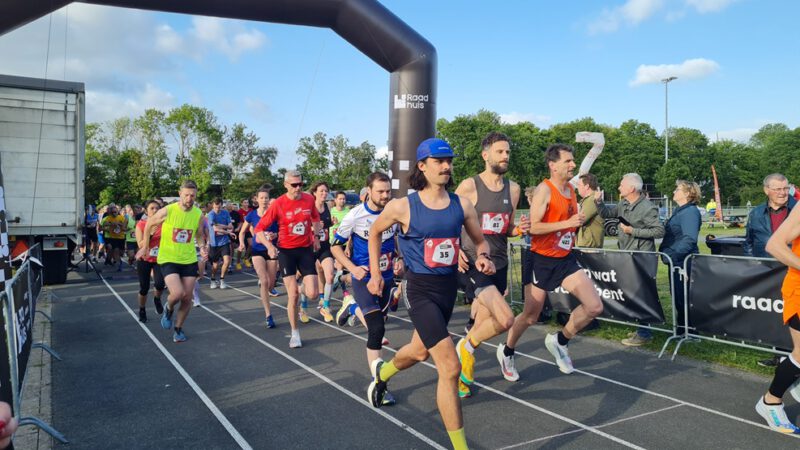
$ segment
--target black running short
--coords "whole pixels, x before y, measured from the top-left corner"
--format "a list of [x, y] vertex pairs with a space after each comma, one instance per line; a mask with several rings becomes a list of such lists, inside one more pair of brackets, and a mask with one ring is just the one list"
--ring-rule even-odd
[[292, 249], [279, 248], [278, 260], [282, 278], [283, 277], [295, 276], [299, 270], [302, 276], [316, 275], [316, 267], [313, 249], [310, 247], [290, 248]]
[[268, 251], [264, 250], [260, 251], [252, 250], [251, 248], [251, 257], [261, 257], [268, 261], [275, 260], [276, 262], [279, 258], [278, 257], [274, 258], [270, 258]]
[[315, 259], [320, 262], [321, 262], [327, 258], [333, 258], [330, 248], [331, 248], [330, 243], [326, 241], [321, 241], [319, 250], [314, 253]]
[[508, 282], [507, 271], [508, 273], [508, 266], [496, 270], [495, 274], [491, 275], [487, 275], [477, 270], [474, 264], [470, 263], [469, 268], [465, 274], [466, 281], [473, 294], [473, 298], [477, 297], [483, 289], [492, 285], [495, 286], [501, 295], [505, 293]]
[[354, 299], [364, 314], [379, 310], [385, 310], [389, 302], [391, 289], [394, 285], [393, 279], [388, 280], [384, 279], [384, 287], [381, 296], [375, 296], [367, 289], [367, 279], [358, 280], [352, 277], [351, 281]]
[[168, 277], [169, 275], [176, 274], [181, 278], [187, 278], [192, 277], [196, 278], [199, 276], [197, 263], [185, 264], [170, 263], [166, 263], [161, 265], [161, 272], [164, 278]]
[[563, 258], [559, 258], [544, 256], [531, 251], [532, 257], [533, 268], [531, 272], [532, 283], [540, 289], [547, 291], [552, 291], [561, 285], [564, 279], [576, 272], [582, 270], [574, 253], [571, 253]]
[[523, 248], [521, 254], [521, 264], [522, 268], [521, 275], [521, 279], [522, 287], [532, 283], [533, 257], [533, 252], [524, 247]]
[[208, 258], [209, 262], [214, 263], [218, 261], [223, 259], [224, 256], [230, 256], [230, 244], [225, 244], [220, 246], [210, 246], [209, 249]]
[[409, 308], [408, 313], [414, 327], [426, 348], [430, 349], [436, 345], [443, 339], [450, 337], [447, 326], [452, 315], [458, 288], [458, 280], [456, 274], [448, 275], [439, 275], [417, 274], [407, 270], [403, 286], [403, 293], [407, 297]]
[[130, 241], [126, 241], [126, 251], [132, 251], [136, 252], [138, 250], [138, 246], [137, 242]]
[[88, 242], [98, 242], [98, 236], [96, 227], [92, 226], [93, 227], [85, 227], [85, 232], [86, 238]]
[[112, 249], [119, 249], [120, 251], [124, 251], [125, 247], [125, 239], [113, 239], [105, 237], [105, 242], [107, 246], [108, 247]]
[[154, 284], [155, 289], [162, 292], [165, 288], [165, 284], [163, 275], [160, 266], [156, 263], [142, 260], [138, 260], [136, 265], [139, 284], [139, 295], [147, 295], [150, 288], [151, 272], [153, 272]]

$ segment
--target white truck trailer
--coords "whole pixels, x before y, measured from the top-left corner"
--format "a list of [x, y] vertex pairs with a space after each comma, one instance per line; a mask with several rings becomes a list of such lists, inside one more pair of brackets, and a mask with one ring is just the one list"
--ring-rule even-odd
[[45, 284], [64, 283], [71, 258], [71, 249], [81, 244], [84, 215], [85, 93], [84, 83], [80, 83], [0, 75], [0, 168], [2, 172], [10, 245], [12, 250], [20, 240], [29, 246], [40, 243], [43, 249], [44, 279]]

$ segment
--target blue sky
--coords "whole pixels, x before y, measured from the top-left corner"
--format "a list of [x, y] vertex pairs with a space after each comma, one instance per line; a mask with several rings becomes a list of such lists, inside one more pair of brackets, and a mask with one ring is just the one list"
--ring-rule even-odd
[[[657, 81], [672, 74], [680, 78], [669, 85], [670, 126], [698, 128], [710, 137], [745, 140], [765, 123], [782, 122], [794, 128], [800, 125], [800, 51], [799, 2], [787, 0], [614, 0], [573, 2], [384, 0], [383, 4], [434, 44], [439, 58], [437, 112], [444, 119], [486, 108], [499, 113], [508, 123], [526, 119], [542, 127], [587, 116], [615, 127], [629, 118], [649, 123], [661, 133], [664, 126], [664, 86]], [[225, 125], [240, 121], [260, 135], [262, 144], [279, 148], [278, 166], [294, 166], [297, 138], [319, 131], [347, 136], [354, 145], [366, 139], [380, 148], [386, 146], [389, 108], [389, 75], [330, 30], [74, 4], [0, 37], [0, 73], [86, 82], [88, 121], [104, 121], [124, 115], [136, 116], [149, 107], [166, 109], [186, 102], [210, 108]]]

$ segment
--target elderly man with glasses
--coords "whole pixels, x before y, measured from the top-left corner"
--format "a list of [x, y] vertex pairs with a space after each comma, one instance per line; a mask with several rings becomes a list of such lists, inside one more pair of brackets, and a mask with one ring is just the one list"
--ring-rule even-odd
[[784, 221], [797, 202], [789, 193], [789, 182], [784, 175], [776, 173], [765, 176], [763, 183], [764, 192], [767, 197], [767, 201], [753, 208], [748, 217], [745, 240], [743, 244], [744, 255], [758, 257], [771, 257], [765, 248], [767, 242], [774, 232]]

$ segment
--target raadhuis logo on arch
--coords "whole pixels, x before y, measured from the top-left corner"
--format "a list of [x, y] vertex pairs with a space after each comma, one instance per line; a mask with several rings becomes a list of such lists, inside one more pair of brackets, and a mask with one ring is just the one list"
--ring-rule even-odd
[[395, 94], [394, 97], [394, 109], [424, 109], [426, 104], [429, 100], [429, 94], [403, 94], [399, 95]]

